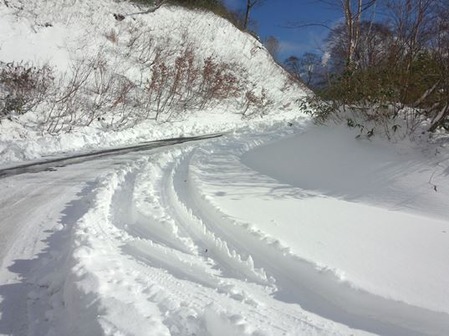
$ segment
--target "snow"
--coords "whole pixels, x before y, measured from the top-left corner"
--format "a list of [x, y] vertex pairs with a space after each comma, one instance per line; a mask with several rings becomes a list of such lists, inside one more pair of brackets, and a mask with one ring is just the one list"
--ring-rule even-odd
[[[212, 15], [164, 7], [146, 16], [136, 15], [129, 25], [149, 25], [158, 39], [171, 27], [196, 37], [202, 29], [202, 54], [214, 49], [216, 56], [244, 64], [256, 83], [267, 85], [278, 106], [263, 117], [243, 121], [230, 105], [211, 108], [170, 123], [145, 122], [127, 129], [106, 132], [94, 125], [65, 134], [50, 135], [28, 126], [34, 114], [11, 120], [4, 119], [0, 125], [0, 160], [3, 168], [20, 163], [163, 138], [224, 132], [222, 137], [68, 164], [60, 163], [47, 170], [0, 178], [0, 335], [380, 335], [449, 335], [449, 166], [448, 145], [401, 141], [392, 144], [379, 137], [357, 138], [351, 129], [335, 125], [317, 126], [293, 107], [282, 110], [281, 105], [293, 103], [306, 92], [283, 91], [280, 70], [253, 39]], [[0, 61], [24, 60], [54, 64], [63, 72], [80, 54], [93, 52], [109, 29], [127, 30], [111, 19], [111, 13], [133, 13], [140, 10], [127, 2], [91, 1], [50, 1], [44, 2], [9, 0], [9, 7], [0, 2]], [[209, 25], [218, 28], [210, 34]]]
[[[222, 170], [215, 178], [209, 174], [208, 179], [215, 181], [227, 181], [222, 184], [216, 183], [209, 193], [215, 195], [217, 207], [233, 217], [249, 223], [257, 223], [257, 229], [285, 244], [293, 253], [335, 272], [338, 278], [382, 296], [448, 313], [449, 299], [446, 275], [449, 270], [447, 237], [446, 233], [448, 222], [448, 189], [443, 179], [445, 175], [441, 157], [431, 161], [421, 153], [414, 151], [407, 153], [390, 144], [355, 141], [348, 130], [335, 127], [334, 129], [316, 128], [270, 145], [260, 147], [247, 153], [236, 162], [226, 159], [230, 149], [214, 152], [214, 158], [205, 159], [208, 172]], [[244, 190], [228, 192], [226, 187], [234, 186], [232, 175], [224, 176], [224, 166], [229, 171], [244, 171], [245, 167], [238, 169], [242, 162], [250, 168]], [[275, 179], [255, 180], [253, 169]], [[433, 175], [438, 191], [434, 191], [428, 180]], [[239, 186], [243, 179], [240, 174], [235, 183]], [[431, 285], [428, 280], [429, 274], [433, 274]], [[276, 214], [273, 219], [265, 213]], [[421, 296], [425, 290], [427, 298]], [[256, 211], [262, 208], [267, 212]]]
[[[54, 68], [56, 77], [69, 77], [78, 62], [102, 58], [107, 68], [130, 78], [145, 78], [150, 67], [139, 63], [130, 55], [139, 54], [138, 47], [130, 47], [138, 39], [149, 36], [144, 42], [154, 45], [153, 50], [160, 46], [180, 53], [182, 48], [191, 47], [199, 57], [211, 57], [241, 70], [241, 81], [257, 94], [264, 89], [274, 103], [270, 108], [270, 120], [288, 120], [297, 118], [297, 101], [305, 96], [306, 89], [288, 81], [287, 75], [272, 59], [268, 52], [253, 37], [238, 30], [227, 21], [212, 14], [190, 11], [176, 7], [163, 7], [152, 13], [140, 14], [144, 9], [126, 1], [99, 0], [94, 2], [81, 0], [73, 1], [34, 1], [8, 0], [7, 5], [0, 3], [0, 61], [6, 63], [14, 61], [37, 65], [47, 64]], [[237, 127], [252, 126], [256, 120], [242, 120], [241, 114], [235, 113], [240, 102], [233, 100], [199, 111], [189, 111], [187, 115], [167, 124], [146, 119], [133, 127], [120, 130], [106, 129], [98, 121], [89, 126], [78, 127], [75, 132], [53, 134], [48, 132], [42, 116], [48, 111], [32, 111], [22, 116], [15, 116], [13, 121], [3, 118], [0, 124], [0, 164], [34, 159], [63, 152], [86, 151], [103, 147], [118, 146], [159, 139], [182, 136], [231, 131]], [[113, 30], [118, 36], [118, 43], [112, 43], [107, 37]], [[116, 21], [113, 16], [116, 12], [126, 16], [125, 21]]]
[[[51, 171], [10, 177], [0, 181], [2, 189], [15, 192], [2, 194], [2, 236], [11, 238], [2, 245], [1, 297], [3, 318], [0, 327], [2, 333], [58, 335], [100, 334], [113, 335], [146, 335], [150, 329], [154, 335], [283, 335], [362, 335], [371, 333], [383, 335], [445, 335], [449, 329], [447, 292], [449, 223], [446, 213], [437, 207], [412, 206], [432, 197], [438, 205], [448, 201], [442, 153], [433, 162], [415, 148], [404, 149], [407, 144], [386, 146], [382, 140], [357, 141], [346, 129], [335, 127], [329, 132], [304, 120], [291, 127], [279, 125], [237, 132], [217, 139], [85, 162]], [[374, 165], [382, 154], [395, 162], [395, 169], [405, 172], [399, 185], [409, 185], [410, 189], [394, 186], [396, 202], [391, 209], [380, 193], [390, 195], [389, 183], [378, 187], [375, 194], [361, 193], [356, 187], [337, 193], [339, 187], [321, 181], [321, 163], [338, 167], [351, 151], [378, 149], [372, 157], [366, 155], [359, 167], [354, 159], [352, 169]], [[330, 143], [343, 152], [326, 160], [316, 154], [316, 172], [299, 173], [302, 161], [313, 167], [313, 157], [303, 157], [301, 149], [310, 145], [304, 138], [314, 138], [318, 149]], [[427, 182], [431, 170], [439, 189], [437, 193]], [[388, 178], [390, 171], [380, 164], [376, 174]], [[322, 182], [302, 188], [300, 176], [306, 181]], [[291, 144], [295, 150], [298, 160], [285, 159], [293, 156]], [[18, 322], [11, 313], [25, 317]], [[414, 157], [416, 165], [409, 165], [410, 156]], [[23, 203], [32, 204], [25, 212]]]

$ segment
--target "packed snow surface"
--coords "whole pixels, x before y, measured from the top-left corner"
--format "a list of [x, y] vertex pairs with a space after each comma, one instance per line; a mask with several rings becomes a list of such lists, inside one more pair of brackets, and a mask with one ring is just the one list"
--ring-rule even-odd
[[447, 155], [419, 151], [410, 144], [388, 145], [379, 140], [356, 140], [347, 129], [317, 127], [299, 119], [292, 128], [282, 123], [270, 127], [236, 132], [219, 138], [137, 153], [129, 153], [2, 179], [0, 255], [2, 259], [0, 295], [1, 309], [0, 334], [13, 335], [408, 335], [447, 335], [449, 331], [449, 239]]

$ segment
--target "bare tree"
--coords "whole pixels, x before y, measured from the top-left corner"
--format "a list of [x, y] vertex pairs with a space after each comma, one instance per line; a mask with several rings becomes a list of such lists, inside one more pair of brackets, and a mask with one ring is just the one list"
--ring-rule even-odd
[[[380, 22], [362, 21], [360, 24], [360, 28], [357, 46], [353, 51], [352, 61], [354, 66], [352, 70], [356, 69], [365, 70], [371, 67], [376, 66], [385, 61], [385, 60], [393, 50], [393, 46], [396, 40], [393, 33], [386, 24]], [[347, 69], [348, 54], [348, 45], [351, 43], [344, 23], [333, 28], [326, 39], [327, 45], [327, 50], [331, 67], [334, 72], [340, 73]]]
[[[439, 0], [389, 0], [386, 5], [395, 36], [395, 42], [390, 49], [390, 57], [395, 64], [402, 64], [403, 68], [403, 75], [401, 95], [402, 102], [410, 103], [410, 98], [414, 95], [413, 90], [415, 86], [416, 88], [414, 75], [417, 71], [416, 66], [419, 57], [423, 57], [430, 50], [431, 42], [436, 36], [436, 13], [432, 10], [434, 6]], [[420, 97], [418, 101], [424, 101]]]
[[362, 14], [367, 10], [376, 4], [376, 0], [340, 0], [341, 9], [343, 10], [345, 19], [345, 26], [348, 39], [346, 55], [346, 67], [350, 70], [358, 66], [354, 63], [357, 47], [360, 42], [361, 30]]
[[[317, 114], [319, 118], [327, 118], [334, 113], [353, 111], [357, 118], [366, 118], [358, 124], [375, 122], [377, 127], [381, 127], [388, 137], [398, 131], [398, 124], [405, 123], [404, 131], [411, 134], [422, 127], [425, 119], [429, 133], [442, 128], [449, 130], [449, 0], [315, 0], [341, 10], [344, 16], [344, 22], [333, 28], [328, 36], [325, 56], [328, 56], [331, 74], [327, 87], [319, 93], [321, 97], [335, 104], [338, 108], [333, 108], [331, 114], [325, 103]], [[298, 73], [306, 82], [310, 82], [310, 77], [299, 58], [289, 58], [286, 67], [290, 72]], [[376, 17], [377, 4], [382, 7], [382, 17]]]
[[273, 58], [273, 59], [277, 60], [279, 58], [278, 57], [280, 46], [279, 42], [277, 38], [273, 36], [269, 36], [265, 39], [264, 43], [264, 47], [265, 46], [267, 50]]
[[393, 1], [389, 0], [386, 6], [399, 42], [401, 43], [405, 53], [414, 53], [421, 48], [432, 32], [430, 28], [432, 24], [431, 16], [433, 16], [432, 9], [435, 0], [397, 0]]
[[[356, 51], [360, 42], [363, 18], [364, 14], [374, 7], [377, 4], [378, 0], [316, 0], [316, 2], [322, 3], [335, 10], [338, 10], [342, 12], [344, 16], [344, 21], [343, 25], [346, 37], [346, 41], [344, 45], [345, 63], [344, 67], [349, 70], [357, 69], [357, 65], [355, 61]], [[334, 29], [327, 23], [319, 23], [316, 22], [312, 23], [291, 23], [286, 26], [289, 28], [304, 28], [317, 26], [318, 27], [323, 27], [330, 30]], [[371, 17], [368, 21], [372, 21]]]
[[301, 70], [300, 59], [296, 56], [291, 55], [293, 56], [288, 57], [284, 62], [284, 68], [296, 79], [300, 81], [302, 81], [301, 76]]
[[306, 85], [309, 86], [311, 85], [313, 80], [317, 73], [317, 69], [320, 65], [321, 61], [321, 59], [317, 54], [308, 52], [301, 57], [300, 62], [300, 68], [303, 74], [303, 77]]
[[248, 27], [250, 16], [250, 14], [253, 8], [257, 5], [261, 5], [265, 0], [246, 0], [245, 12], [243, 24], [243, 28], [246, 30]]

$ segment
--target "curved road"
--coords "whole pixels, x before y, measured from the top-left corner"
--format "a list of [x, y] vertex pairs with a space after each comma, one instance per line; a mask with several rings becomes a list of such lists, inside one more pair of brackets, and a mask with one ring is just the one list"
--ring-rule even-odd
[[[159, 330], [160, 334], [195, 335], [218, 334], [224, 330], [229, 334], [267, 333], [274, 335], [292, 334], [311, 335], [367, 335], [371, 332], [393, 336], [444, 335], [449, 329], [448, 316], [380, 298], [348, 287], [321, 273], [305, 262], [279, 252], [212, 208], [195, 184], [208, 178], [195, 162], [198, 157], [208, 157], [210, 153], [194, 145], [174, 146], [168, 151], [160, 148], [191, 141], [217, 138], [221, 135], [172, 139], [39, 162], [0, 170], [0, 259], [0, 335], [99, 335], [105, 333], [105, 325], [116, 331], [139, 335], [139, 330], [133, 332], [129, 324], [122, 326], [118, 321], [135, 321], [141, 330]], [[217, 155], [214, 170], [224, 177], [237, 169]], [[257, 179], [249, 177], [253, 184], [246, 187], [257, 187]], [[91, 289], [93, 277], [98, 286]]]

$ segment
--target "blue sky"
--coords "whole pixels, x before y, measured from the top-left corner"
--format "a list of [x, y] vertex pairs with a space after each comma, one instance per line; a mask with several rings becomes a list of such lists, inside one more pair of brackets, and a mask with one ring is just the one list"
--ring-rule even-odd
[[[262, 5], [253, 9], [251, 17], [257, 21], [257, 31], [262, 40], [271, 34], [279, 40], [281, 47], [279, 60], [282, 61], [286, 58], [291, 55], [301, 56], [304, 52], [315, 52], [320, 53], [320, 48], [323, 40], [329, 31], [325, 28], [319, 27], [315, 27], [296, 29], [290, 29], [283, 27], [293, 22], [302, 23], [325, 23], [329, 25], [333, 25], [341, 18], [341, 14], [335, 9], [330, 8], [326, 5], [315, 0], [266, 0]], [[225, 0], [225, 4], [234, 9], [241, 7], [246, 3], [246, 0]]]

